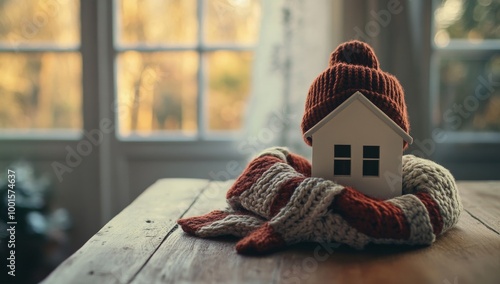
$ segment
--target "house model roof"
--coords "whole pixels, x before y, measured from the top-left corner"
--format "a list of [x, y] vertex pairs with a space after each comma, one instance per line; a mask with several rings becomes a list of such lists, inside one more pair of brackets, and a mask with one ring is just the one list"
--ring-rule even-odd
[[409, 135], [390, 118], [382, 111], [361, 93], [358, 91], [346, 100], [339, 106], [331, 112], [319, 122], [306, 132], [304, 133], [304, 137], [309, 138], [318, 130], [321, 128], [329, 121], [355, 101], [359, 101], [367, 107], [371, 111], [381, 120], [385, 123], [399, 135], [405, 141], [410, 144], [413, 142], [413, 138]]

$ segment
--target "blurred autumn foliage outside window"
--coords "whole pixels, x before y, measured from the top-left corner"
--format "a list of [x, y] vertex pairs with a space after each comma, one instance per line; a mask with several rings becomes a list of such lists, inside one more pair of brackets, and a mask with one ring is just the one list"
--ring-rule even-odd
[[1, 72], [0, 87], [1, 106], [0, 111], [0, 129], [16, 129], [20, 130], [39, 129], [70, 129], [77, 130], [82, 128], [82, 98], [81, 75], [82, 63], [78, 48], [80, 44], [79, 2], [75, 1], [47, 1], [27, 0], [23, 1], [5, 0], [0, 0], [0, 68]]
[[249, 0], [217, 0], [203, 1], [189, 0], [153, 1], [124, 0], [117, 2], [117, 22], [118, 31], [115, 46], [123, 51], [118, 54], [117, 90], [119, 105], [123, 107], [119, 112], [119, 133], [125, 137], [131, 133], [146, 135], [152, 131], [160, 131], [165, 130], [174, 133], [193, 135], [200, 131], [229, 131], [241, 129], [246, 105], [250, 92], [253, 48], [257, 41], [260, 19], [260, 8], [259, 1]]
[[[252, 64], [255, 60], [254, 49], [258, 41], [261, 18], [261, 2], [256, 0], [115, 0], [113, 14], [114, 21], [115, 81], [117, 125], [118, 134], [122, 137], [136, 135], [147, 137], [154, 133], [189, 136], [218, 134], [241, 130], [252, 87]], [[84, 115], [95, 115], [82, 113], [82, 57], [80, 51], [80, 2], [75, 0], [62, 1], [58, 0], [0, 0], [0, 69], [2, 73], [0, 83], [0, 129], [20, 131], [47, 130], [80, 131]], [[434, 127], [459, 132], [483, 132], [500, 131], [500, 53], [500, 0], [435, 0], [433, 40], [435, 59], [430, 71], [431, 78], [436, 80], [431, 95]], [[481, 84], [490, 92], [478, 98], [474, 92]]]
[[[118, 131], [121, 136], [125, 137], [130, 134], [148, 135], [154, 132], [193, 135], [201, 131], [215, 133], [240, 130], [250, 92], [253, 54], [253, 49], [257, 41], [260, 21], [260, 1], [254, 0], [121, 0], [114, 1], [116, 67], [116, 84]], [[80, 38], [79, 1], [37, 0], [24, 1], [0, 0], [0, 68], [2, 75], [0, 82], [0, 93], [2, 104], [0, 111], [0, 129], [21, 130], [82, 130], [82, 119], [82, 112], [82, 59], [79, 52]]]
[[434, 124], [442, 129], [463, 132], [500, 132], [500, 0], [438, 0], [434, 14], [434, 40], [436, 55], [436, 63], [434, 68], [431, 72], [431, 77], [438, 77], [439, 81], [436, 90], [439, 95], [437, 106], [434, 110]]

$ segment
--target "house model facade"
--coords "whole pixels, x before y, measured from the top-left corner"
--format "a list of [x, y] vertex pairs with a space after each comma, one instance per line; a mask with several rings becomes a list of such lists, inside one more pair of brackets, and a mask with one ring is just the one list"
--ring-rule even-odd
[[360, 92], [356, 92], [304, 134], [305, 138], [312, 138], [313, 155], [312, 160], [312, 176], [331, 180], [346, 186], [351, 186], [357, 190], [369, 196], [381, 199], [393, 198], [402, 194], [402, 164], [403, 140], [410, 144], [414, 140], [397, 124]]

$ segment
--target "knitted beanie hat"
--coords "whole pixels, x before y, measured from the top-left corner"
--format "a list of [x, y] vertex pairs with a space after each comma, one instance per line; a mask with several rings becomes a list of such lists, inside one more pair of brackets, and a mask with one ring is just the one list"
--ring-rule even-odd
[[[372, 48], [365, 43], [354, 40], [339, 45], [335, 51], [330, 55], [329, 67], [316, 78], [310, 87], [305, 106], [305, 111], [301, 126], [303, 134], [315, 125], [358, 90], [405, 131], [409, 133], [409, 123], [403, 89], [396, 77], [381, 70], [377, 59]], [[304, 137], [305, 142], [311, 146], [313, 142], [311, 138]], [[407, 142], [404, 142], [403, 148], [407, 148]]]

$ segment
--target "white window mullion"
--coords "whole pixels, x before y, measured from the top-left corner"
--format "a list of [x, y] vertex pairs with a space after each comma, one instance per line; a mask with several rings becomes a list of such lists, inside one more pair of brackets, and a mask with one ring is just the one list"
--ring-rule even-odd
[[206, 116], [207, 110], [205, 85], [206, 81], [206, 74], [204, 50], [204, 29], [203, 24], [204, 20], [205, 8], [205, 1], [201, 0], [197, 0], [197, 9], [198, 31], [197, 45], [198, 45], [197, 52], [198, 50], [198, 68], [197, 81], [198, 85], [197, 92], [197, 103], [198, 113], [197, 117], [198, 131], [198, 139], [203, 140], [206, 136], [207, 123]]
[[123, 200], [128, 191], [126, 188], [121, 188], [123, 192], [117, 195], [115, 189], [121, 185], [115, 177], [119, 174], [116, 168], [115, 162], [118, 155], [116, 132], [118, 128], [117, 102], [115, 77], [115, 58], [117, 54], [114, 48], [116, 29], [112, 23], [116, 23], [115, 1], [98, 1], [97, 18], [97, 45], [98, 49], [97, 53], [98, 71], [96, 80], [99, 86], [97, 94], [98, 99], [99, 121], [110, 120], [115, 130], [111, 133], [105, 135], [99, 149], [99, 172], [101, 223], [105, 224], [115, 213], [118, 202], [115, 200]]
[[5, 52], [62, 52], [80, 52], [80, 45], [62, 46], [55, 44], [38, 44], [34, 45], [30, 44], [4, 44], [0, 43], [0, 51]]

